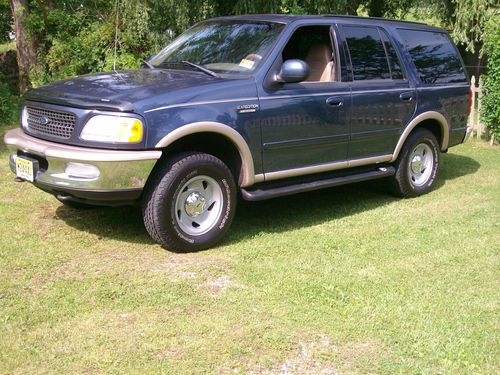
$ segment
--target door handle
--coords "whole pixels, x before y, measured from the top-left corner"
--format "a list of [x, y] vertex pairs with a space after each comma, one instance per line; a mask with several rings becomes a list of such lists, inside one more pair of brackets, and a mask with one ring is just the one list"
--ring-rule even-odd
[[413, 100], [413, 93], [411, 92], [404, 92], [400, 94], [400, 100], [404, 101], [408, 101], [408, 102]]
[[335, 97], [330, 97], [326, 99], [326, 103], [330, 106], [335, 107], [342, 107], [344, 103], [342, 98], [334, 96]]

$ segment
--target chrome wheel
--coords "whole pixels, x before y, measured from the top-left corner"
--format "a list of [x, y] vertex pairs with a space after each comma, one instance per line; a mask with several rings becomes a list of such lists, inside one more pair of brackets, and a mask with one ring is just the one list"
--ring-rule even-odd
[[178, 226], [187, 234], [193, 236], [203, 235], [212, 229], [218, 221], [222, 212], [223, 202], [223, 193], [219, 184], [212, 178], [208, 176], [200, 175], [192, 178], [183, 185], [177, 197], [175, 205], [175, 216]]
[[432, 173], [434, 165], [434, 156], [430, 146], [425, 143], [420, 143], [414, 148], [409, 157], [408, 174], [410, 178], [410, 183], [415, 186], [421, 186], [427, 183]]

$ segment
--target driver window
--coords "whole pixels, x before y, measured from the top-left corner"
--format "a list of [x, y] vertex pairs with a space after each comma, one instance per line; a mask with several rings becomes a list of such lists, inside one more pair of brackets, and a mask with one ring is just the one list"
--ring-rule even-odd
[[308, 78], [303, 82], [330, 82], [336, 80], [336, 67], [335, 56], [330, 35], [330, 26], [304, 26], [297, 29], [291, 37], [284, 49], [282, 53], [283, 62], [290, 59], [299, 59], [305, 61], [309, 66], [310, 72]]

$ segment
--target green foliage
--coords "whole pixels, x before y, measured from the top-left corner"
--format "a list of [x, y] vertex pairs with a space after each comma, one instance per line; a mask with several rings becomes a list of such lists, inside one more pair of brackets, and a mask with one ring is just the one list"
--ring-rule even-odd
[[0, 73], [0, 125], [8, 125], [14, 123], [17, 119], [19, 111], [19, 97], [12, 93], [12, 89], [6, 81], [5, 77]]
[[[102, 4], [98, 3], [93, 7], [80, 7], [72, 8], [70, 13], [66, 7], [53, 9], [48, 12], [42, 10], [38, 12], [32, 12], [29, 17], [29, 32], [43, 35], [39, 47], [39, 64], [32, 69], [31, 80], [35, 87], [51, 81], [67, 77], [111, 69], [113, 65], [113, 60], [115, 29], [115, 16], [111, 2], [107, 2], [108, 9]], [[156, 34], [149, 32], [148, 15], [141, 7], [141, 2], [123, 1], [120, 17], [117, 61], [120, 68], [129, 68], [138, 66], [139, 57], [155, 44], [150, 36]], [[41, 33], [41, 24], [45, 25], [45, 32]]]
[[484, 28], [487, 21], [494, 14], [496, 5], [496, 0], [455, 0], [456, 8], [454, 16], [455, 18], [454, 28], [452, 34], [455, 41], [465, 45], [468, 51], [474, 52], [478, 43], [482, 42], [484, 34]]
[[12, 31], [11, 26], [12, 21], [12, 17], [10, 12], [10, 8], [9, 1], [5, 0], [0, 0], [0, 45], [4, 42], [9, 40], [8, 35], [9, 32]]
[[500, 22], [500, 16], [497, 15], [489, 20], [485, 28], [484, 46], [482, 52], [488, 56], [487, 74], [484, 78], [483, 91], [484, 89], [481, 116], [482, 121], [486, 124], [489, 130], [495, 137], [497, 141], [500, 141], [500, 27], [498, 26]]

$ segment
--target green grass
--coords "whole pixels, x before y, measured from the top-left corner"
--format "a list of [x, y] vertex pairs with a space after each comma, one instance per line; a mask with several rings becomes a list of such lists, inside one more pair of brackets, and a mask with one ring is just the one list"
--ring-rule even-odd
[[499, 338], [500, 150], [475, 141], [455, 148], [443, 157], [437, 190], [418, 199], [400, 200], [385, 193], [376, 182], [315, 192], [259, 203], [240, 203], [234, 224], [226, 241], [214, 250], [190, 254], [169, 253], [151, 242], [143, 229], [139, 208], [129, 208], [76, 211], [62, 206], [52, 197], [25, 183], [15, 183], [8, 168], [6, 147], [0, 146], [0, 323], [0, 373], [227, 373], [347, 373], [490, 374], [499, 372]]
[[15, 41], [11, 41], [1, 44], [0, 45], [0, 54], [10, 51], [16, 50], [16, 45]]

